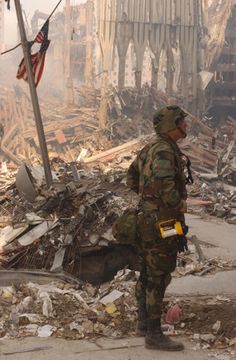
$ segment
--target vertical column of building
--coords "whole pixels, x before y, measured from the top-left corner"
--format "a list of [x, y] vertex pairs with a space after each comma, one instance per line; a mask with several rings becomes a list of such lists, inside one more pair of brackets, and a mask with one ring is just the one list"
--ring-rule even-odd
[[85, 81], [86, 85], [92, 87], [93, 85], [93, 35], [94, 15], [94, 0], [87, 0], [86, 7], [86, 52], [85, 73]]
[[136, 59], [135, 82], [137, 88], [141, 90], [142, 82], [142, 74], [144, 58], [144, 54], [148, 43], [149, 29], [150, 25], [149, 23], [150, 19], [149, 14], [150, 4], [148, 0], [138, 0], [133, 5], [133, 10], [132, 19], [134, 23], [133, 26], [133, 36]]
[[4, 0], [0, 0], [0, 51], [3, 51], [4, 49]]
[[222, 112], [227, 110], [229, 114], [236, 106], [236, 4], [232, 10], [232, 14], [227, 27], [225, 36], [226, 40], [222, 49], [221, 55], [219, 59], [218, 63], [216, 67], [216, 75], [214, 87], [214, 93], [212, 101], [214, 106], [218, 108]]
[[127, 57], [127, 53], [131, 37], [130, 36], [130, 24], [126, 23], [122, 23], [118, 25], [117, 44], [117, 48], [119, 60], [118, 81], [118, 86], [119, 90], [123, 89], [125, 85], [125, 73]]
[[198, 52], [199, 48], [198, 41], [198, 37], [201, 32], [202, 22], [201, 14], [202, 12], [202, 8], [201, 6], [202, 0], [178, 0], [179, 4], [177, 11], [176, 18], [180, 17], [180, 23], [177, 27], [178, 36], [177, 37], [179, 44], [181, 55], [181, 77], [180, 81], [181, 85], [181, 93], [183, 101], [183, 105], [187, 108], [190, 108], [195, 101], [196, 103], [197, 93], [198, 63]]
[[[164, 22], [164, 18], [163, 13], [163, 3], [158, 3], [157, 1], [152, 1], [150, 4], [150, 22], [149, 45], [154, 57], [152, 61], [152, 86], [157, 89], [158, 85], [158, 79], [160, 60], [161, 53], [163, 49], [165, 44], [166, 34], [166, 30]], [[158, 6], [161, 4], [161, 7]]]
[[119, 64], [118, 69], [118, 86], [119, 90], [123, 89], [127, 80], [127, 74], [126, 70], [130, 64], [130, 50], [128, 54], [129, 47], [132, 37], [132, 26], [129, 20], [132, 15], [132, 11], [127, 2], [117, 2], [116, 16], [117, 26], [116, 42], [117, 48], [118, 58], [117, 60]]
[[105, 128], [106, 126], [107, 113], [108, 103], [108, 95], [109, 75], [111, 68], [111, 55], [113, 51], [116, 32], [116, 2], [112, 0], [98, 0], [100, 4], [97, 4], [98, 14], [98, 33], [102, 55], [103, 70], [101, 86], [101, 100], [99, 116], [99, 124], [100, 128]]
[[67, 105], [72, 105], [74, 102], [73, 83], [71, 71], [71, 29], [71, 7], [70, 0], [66, 0], [65, 17], [65, 28], [66, 44], [65, 65], [65, 69], [66, 87], [66, 91], [65, 96]]

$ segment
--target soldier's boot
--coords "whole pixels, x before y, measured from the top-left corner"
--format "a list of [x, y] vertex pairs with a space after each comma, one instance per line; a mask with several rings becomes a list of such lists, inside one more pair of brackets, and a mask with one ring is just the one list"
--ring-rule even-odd
[[147, 331], [145, 339], [145, 344], [146, 348], [151, 349], [163, 350], [168, 351], [180, 351], [184, 350], [184, 346], [183, 344], [179, 342], [175, 342], [168, 337], [168, 336], [164, 335], [161, 329], [160, 319], [155, 319], [157, 320], [148, 320], [147, 327]]
[[136, 335], [141, 337], [145, 337], [147, 330], [147, 312], [145, 308], [139, 308], [138, 311], [138, 318], [136, 326]]

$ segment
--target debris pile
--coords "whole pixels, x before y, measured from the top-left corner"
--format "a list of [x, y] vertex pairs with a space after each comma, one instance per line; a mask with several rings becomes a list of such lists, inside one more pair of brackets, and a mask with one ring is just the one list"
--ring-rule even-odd
[[168, 103], [168, 98], [160, 91], [158, 91], [146, 84], [139, 92], [132, 88], [127, 88], [119, 92], [115, 88], [111, 88], [108, 104], [109, 106], [109, 123], [111, 124], [112, 136], [112, 140], [114, 145], [120, 144], [120, 139], [124, 142], [131, 139], [135, 139], [142, 135], [149, 135], [153, 133], [152, 115], [155, 110], [164, 106]]
[[[59, 156], [63, 159], [69, 162], [76, 161], [80, 148], [80, 144], [84, 144], [88, 139], [94, 145], [94, 149], [105, 149], [104, 146], [111, 146], [108, 140], [104, 136], [102, 143], [96, 133], [98, 129], [97, 109], [96, 104], [92, 107], [78, 106], [70, 108], [61, 105], [44, 99], [41, 103], [41, 109], [46, 139], [50, 158]], [[35, 164], [40, 162], [40, 151], [31, 102], [28, 96], [19, 85], [12, 89], [0, 88], [0, 122], [4, 127], [4, 136], [2, 142], [1, 148], [3, 155], [3, 160], [7, 160], [19, 166], [24, 161], [28, 161]], [[96, 100], [94, 93], [94, 102]], [[87, 95], [90, 93], [86, 90]]]
[[[152, 115], [155, 110], [171, 102], [165, 95], [149, 86], [145, 86], [139, 91], [129, 88], [119, 92], [114, 88], [110, 88], [108, 99], [108, 120], [106, 129], [100, 129], [98, 117], [100, 98], [100, 92], [95, 89], [84, 87], [77, 89], [77, 99], [78, 105], [69, 108], [43, 101], [41, 105], [44, 123], [44, 127], [50, 158], [60, 158], [67, 162], [80, 161], [82, 149], [83, 157], [87, 158], [121, 145], [137, 140], [141, 136], [149, 136], [153, 134]], [[217, 175], [218, 179], [231, 185], [236, 185], [235, 145], [236, 121], [230, 117], [224, 125], [216, 129], [213, 121], [207, 121], [207, 118], [199, 119], [189, 114], [189, 137], [182, 142], [182, 148], [191, 159], [194, 169], [201, 174], [208, 174], [210, 181]], [[0, 101], [1, 105], [0, 120], [4, 127], [4, 136], [2, 142], [2, 151], [6, 158], [17, 165], [20, 165], [22, 160], [27, 160], [33, 164], [39, 162], [40, 157], [34, 120], [30, 100], [19, 85], [12, 90], [0, 88]], [[139, 147], [143, 146], [140, 141]]]
[[[107, 150], [112, 147], [123, 143], [129, 140], [134, 139], [142, 134], [150, 134], [152, 131], [151, 112], [156, 108], [165, 104], [167, 100], [164, 95], [148, 87], [144, 87], [140, 93], [132, 89], [127, 89], [119, 93], [111, 87], [108, 103], [109, 110], [108, 121], [106, 129], [100, 129], [98, 116], [100, 103], [100, 91], [96, 89], [83, 86], [76, 90], [78, 104], [69, 108], [56, 103], [44, 98], [41, 102], [41, 109], [44, 126], [44, 130], [49, 152], [50, 158], [59, 157], [68, 162], [76, 161], [81, 150], [86, 146], [89, 155], [92, 155], [99, 151]], [[0, 88], [0, 122], [4, 127], [4, 135], [2, 143], [3, 160], [9, 160], [16, 165], [20, 165], [22, 161], [28, 161], [32, 163], [39, 163], [40, 156], [39, 145], [36, 131], [31, 102], [28, 96], [18, 84], [14, 89]]]
[[[46, 189], [43, 179], [43, 172], [41, 167], [34, 167], [30, 168], [24, 165], [20, 168], [16, 176], [16, 185], [13, 179], [7, 188], [1, 193], [1, 211], [4, 216], [0, 232], [0, 264], [5, 269], [35, 269], [59, 273], [67, 273], [77, 278], [95, 283], [101, 283], [112, 279], [116, 272], [126, 266], [137, 271], [138, 265], [136, 251], [132, 246], [118, 244], [112, 236], [112, 225], [117, 217], [127, 207], [136, 205], [138, 200], [137, 196], [127, 189], [124, 183], [126, 170], [121, 166], [123, 160], [127, 165], [129, 162], [127, 153], [125, 157], [117, 158], [113, 166], [104, 169], [97, 167], [87, 168], [85, 164], [78, 168], [65, 163], [56, 158], [52, 164], [55, 182], [50, 190]], [[190, 243], [189, 252], [179, 258], [178, 276], [184, 276], [190, 274], [202, 274], [219, 271], [223, 268], [233, 268], [235, 264], [221, 264], [219, 260], [205, 259], [203, 255], [197, 237], [190, 236]]]
[[[0, 330], [0, 338], [23, 337], [31, 336], [46, 337], [54, 336], [59, 338], [74, 339], [94, 339], [101, 337], [121, 338], [127, 336], [135, 336], [135, 327], [137, 315], [137, 311], [134, 293], [138, 274], [130, 270], [123, 270], [118, 272], [112, 281], [96, 287], [89, 284], [82, 284], [74, 285], [62, 282], [55, 282], [42, 285], [30, 282], [21, 283], [14, 286], [0, 288], [0, 311], [1, 315]], [[236, 338], [236, 327], [235, 318], [231, 315], [236, 311], [234, 301], [228, 298], [218, 297], [199, 298], [194, 301], [190, 299], [166, 299], [162, 327], [164, 332], [171, 336], [186, 335], [195, 343], [194, 347], [212, 350], [223, 349], [233, 355]], [[172, 316], [176, 313], [178, 309], [178, 316]]]
[[112, 282], [97, 287], [87, 284], [74, 286], [70, 284], [60, 282], [43, 285], [39, 285], [31, 282], [22, 284], [17, 287], [12, 286], [0, 288], [1, 323], [0, 328], [0, 337], [20, 337], [31, 336], [48, 337], [53, 334], [57, 337], [61, 337], [71, 339], [96, 338], [100, 336], [119, 338], [127, 334], [134, 335], [134, 325], [136, 318], [136, 309], [134, 297], [134, 287], [136, 276], [135, 272], [128, 270], [119, 273]]
[[[197, 127], [192, 122], [191, 129], [191, 134], [189, 138], [183, 141], [182, 146], [183, 151], [189, 155], [193, 165], [195, 185], [189, 188], [189, 193], [192, 198], [198, 198], [205, 202], [207, 212], [211, 215], [223, 218], [230, 224], [236, 224], [236, 218], [235, 214], [236, 204], [236, 145], [235, 141], [236, 131], [236, 125], [234, 120], [228, 119], [227, 123], [219, 129], [213, 129], [203, 124], [205, 131], [194, 133]], [[207, 133], [207, 129], [214, 132], [211, 138]], [[199, 203], [196, 200], [196, 205]]]
[[[2, 193], [2, 199], [1, 211], [8, 215], [3, 224], [0, 233], [0, 265], [5, 268], [40, 269], [57, 272], [64, 271], [78, 278], [94, 282], [100, 282], [111, 279], [118, 270], [129, 264], [133, 268], [136, 261], [136, 252], [127, 246], [123, 257], [123, 246], [116, 243], [112, 235], [112, 225], [115, 219], [126, 205], [130, 195], [126, 196], [128, 192], [124, 185], [117, 182], [117, 186], [110, 182], [108, 176], [95, 169], [91, 171], [79, 170], [77, 174], [79, 181], [74, 181], [71, 169], [67, 169], [67, 164], [58, 161], [53, 176], [58, 178], [54, 184], [53, 189], [47, 190], [43, 184], [42, 179], [39, 175], [42, 169], [35, 168], [30, 172], [29, 168], [23, 165], [23, 174], [19, 171], [17, 175], [17, 188], [14, 182]], [[28, 201], [19, 196], [28, 197]], [[32, 177], [27, 176], [31, 173]]]
[[220, 350], [224, 349], [230, 355], [235, 355], [236, 336], [235, 329], [236, 331], [235, 320], [232, 320], [232, 314], [235, 310], [235, 303], [234, 299], [227, 298], [219, 295], [214, 298], [208, 297], [209, 298], [185, 299], [181, 302], [182, 316], [180, 321], [177, 326], [180, 331], [187, 335], [195, 342], [196, 342], [195, 349], [209, 349]]

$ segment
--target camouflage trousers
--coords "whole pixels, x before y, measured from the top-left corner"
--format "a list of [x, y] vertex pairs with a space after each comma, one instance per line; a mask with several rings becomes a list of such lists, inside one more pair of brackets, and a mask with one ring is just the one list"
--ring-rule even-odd
[[175, 238], [163, 239], [156, 233], [153, 230], [152, 224], [149, 222], [148, 224], [150, 228], [145, 227], [143, 221], [139, 229], [139, 252], [140, 274], [139, 280], [137, 281], [136, 288], [136, 297], [139, 309], [146, 309], [147, 313], [148, 319], [157, 319], [161, 318], [163, 304], [163, 300], [167, 286], [171, 283], [171, 273], [176, 269], [177, 249], [177, 242]]

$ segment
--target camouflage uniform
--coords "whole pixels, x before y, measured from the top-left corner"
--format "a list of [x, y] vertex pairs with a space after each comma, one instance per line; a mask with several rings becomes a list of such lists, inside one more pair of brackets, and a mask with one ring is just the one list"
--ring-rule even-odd
[[182, 160], [182, 155], [177, 144], [166, 135], [162, 134], [158, 134], [157, 139], [154, 143], [148, 145], [143, 148], [129, 168], [127, 176], [127, 183], [128, 187], [139, 194], [140, 198], [138, 221], [138, 246], [141, 270], [139, 279], [136, 286], [136, 295], [139, 308], [146, 308], [148, 319], [160, 319], [162, 311], [162, 304], [166, 288], [171, 280], [171, 273], [175, 270], [177, 253], [177, 242], [174, 237], [162, 239], [158, 230], [155, 226], [158, 220], [167, 220], [175, 218], [180, 218], [183, 216], [180, 212], [182, 205], [182, 200], [186, 200], [187, 196], [185, 182], [185, 178]]

